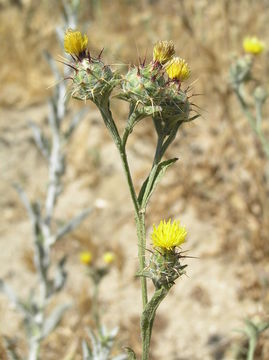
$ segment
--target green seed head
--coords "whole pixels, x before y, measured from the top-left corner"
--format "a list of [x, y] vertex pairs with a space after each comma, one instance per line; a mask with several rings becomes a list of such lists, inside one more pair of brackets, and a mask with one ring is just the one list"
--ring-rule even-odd
[[163, 95], [165, 82], [164, 78], [161, 72], [151, 64], [147, 65], [148, 66], [137, 68], [131, 68], [126, 75], [122, 82], [122, 91], [119, 96], [121, 98], [131, 103], [135, 104], [137, 103], [143, 106], [157, 106], [161, 100]]
[[191, 108], [188, 98], [186, 93], [178, 89], [175, 84], [170, 84], [166, 89], [164, 93], [161, 101], [159, 104], [161, 111], [153, 115], [153, 118], [158, 129], [160, 129], [160, 132], [164, 132], [167, 136], [172, 131], [174, 127], [181, 123], [189, 121]]
[[247, 55], [245, 55], [237, 60], [231, 67], [230, 69], [230, 73], [231, 81], [232, 83], [235, 88], [240, 84], [249, 80], [250, 80], [253, 63], [251, 56]]
[[117, 75], [113, 72], [109, 66], [105, 65], [98, 59], [83, 59], [83, 61], [77, 63], [77, 70], [73, 78], [72, 96], [77, 99], [82, 100], [92, 100], [93, 102], [97, 102], [104, 98], [109, 97], [113, 89], [116, 85], [118, 81], [117, 79]]
[[149, 264], [141, 274], [146, 277], [151, 278], [154, 284], [157, 289], [163, 286], [169, 289], [174, 284], [175, 280], [185, 273], [185, 269], [187, 265], [182, 265], [180, 261], [182, 257], [179, 252], [176, 252], [175, 250], [159, 252], [155, 250], [151, 256], [149, 260]]

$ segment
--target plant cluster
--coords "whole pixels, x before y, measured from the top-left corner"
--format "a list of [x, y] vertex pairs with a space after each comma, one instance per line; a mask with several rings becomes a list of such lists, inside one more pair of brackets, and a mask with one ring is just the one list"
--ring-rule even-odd
[[[186, 266], [181, 264], [183, 256], [179, 246], [185, 241], [186, 231], [178, 221], [161, 221], [158, 227], [154, 227], [152, 235], [153, 248], [151, 257], [146, 260], [146, 230], [145, 219], [148, 202], [156, 187], [170, 165], [176, 162], [176, 158], [162, 160], [168, 148], [174, 140], [182, 124], [196, 119], [199, 115], [191, 115], [192, 107], [187, 91], [182, 89], [182, 84], [190, 75], [190, 69], [185, 60], [175, 55], [174, 44], [170, 41], [159, 41], [154, 46], [152, 59], [147, 65], [145, 60], [140, 62], [139, 66], [130, 66], [125, 75], [120, 74], [102, 60], [102, 52], [97, 56], [93, 56], [87, 47], [88, 40], [86, 35], [82, 35], [79, 31], [70, 29], [66, 32], [64, 44], [66, 52], [73, 58], [69, 65], [73, 70], [70, 93], [72, 97], [83, 101], [90, 100], [97, 106], [117, 148], [123, 165], [134, 208], [134, 215], [137, 229], [139, 266], [138, 275], [141, 279], [141, 286], [143, 309], [141, 317], [142, 360], [148, 360], [151, 336], [154, 319], [158, 306], [168, 293], [177, 278], [183, 274]], [[152, 119], [157, 138], [156, 150], [153, 159], [152, 167], [139, 192], [136, 193], [129, 165], [126, 149], [127, 141], [137, 123], [148, 117]], [[115, 89], [117, 89], [116, 98], [129, 103], [129, 114], [123, 134], [120, 134], [117, 125], [110, 108], [110, 99]], [[147, 288], [147, 281], [150, 277], [155, 287], [155, 293], [149, 298]], [[129, 358], [135, 360], [136, 356], [133, 350], [129, 349]]]

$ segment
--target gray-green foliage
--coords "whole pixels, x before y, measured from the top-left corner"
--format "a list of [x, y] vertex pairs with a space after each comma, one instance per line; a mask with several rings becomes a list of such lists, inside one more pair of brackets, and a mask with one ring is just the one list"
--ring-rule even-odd
[[90, 346], [84, 339], [82, 344], [83, 360], [127, 360], [127, 354], [121, 354], [113, 356], [111, 353], [118, 332], [118, 328], [114, 328], [113, 330], [109, 331], [103, 325], [96, 334], [93, 330], [88, 329], [88, 334], [91, 344]]
[[[92, 209], [86, 209], [65, 223], [57, 225], [54, 216], [54, 210], [62, 190], [62, 178], [65, 173], [66, 168], [65, 149], [73, 133], [85, 114], [84, 110], [74, 114], [69, 119], [65, 118], [67, 114], [66, 93], [66, 83], [59, 81], [63, 75], [49, 53], [45, 53], [46, 57], [57, 82], [52, 96], [49, 100], [48, 123], [51, 136], [46, 136], [42, 129], [34, 122], [29, 122], [36, 145], [47, 162], [48, 170], [48, 185], [44, 203], [38, 200], [30, 202], [26, 193], [20, 185], [14, 185], [27, 212], [32, 225], [34, 252], [34, 262], [37, 278], [36, 284], [29, 290], [29, 294], [26, 299], [22, 299], [0, 278], [0, 291], [5, 294], [22, 316], [28, 344], [28, 360], [35, 360], [40, 359], [40, 346], [42, 342], [57, 326], [66, 310], [70, 307], [71, 303], [64, 303], [48, 309], [52, 299], [62, 290], [66, 282], [67, 274], [65, 267], [66, 257], [64, 256], [56, 263], [52, 263], [51, 251], [56, 242], [79, 225], [90, 213]], [[58, 37], [61, 44], [65, 28], [76, 26], [80, 2], [76, 0], [71, 2], [63, 1], [64, 11], [64, 29], [58, 28]], [[22, 359], [10, 345], [12, 341], [6, 338], [7, 353], [10, 359]], [[70, 70], [65, 66], [64, 75], [68, 76]], [[34, 170], [30, 175], [34, 175]]]

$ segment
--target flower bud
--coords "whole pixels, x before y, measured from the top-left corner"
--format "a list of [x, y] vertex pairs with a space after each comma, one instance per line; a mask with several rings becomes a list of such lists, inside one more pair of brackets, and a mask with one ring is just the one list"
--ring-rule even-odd
[[150, 64], [144, 67], [135, 68], [131, 68], [126, 75], [122, 82], [122, 92], [119, 97], [134, 104], [140, 104], [143, 106], [149, 106], [158, 105], [162, 98], [165, 84], [165, 80], [158, 68], [154, 68], [152, 64]]
[[190, 70], [188, 65], [185, 60], [179, 57], [173, 57], [166, 66], [166, 71], [168, 75], [168, 76], [171, 80], [175, 80], [181, 82], [189, 78], [190, 74]]
[[158, 123], [158, 127], [161, 128], [164, 134], [169, 135], [173, 128], [180, 123], [186, 122], [190, 120], [190, 115], [191, 107], [186, 93], [178, 89], [175, 84], [171, 83], [166, 89], [163, 96], [162, 100], [159, 104], [161, 111], [153, 115], [154, 121]]
[[85, 252], [80, 253], [80, 262], [85, 265], [89, 265], [92, 261], [92, 253], [88, 251], [83, 251]]
[[252, 54], [254, 55], [258, 55], [264, 51], [265, 47], [265, 43], [257, 38], [258, 37], [252, 36], [254, 37], [248, 37], [244, 38], [243, 43], [243, 47], [246, 53]]
[[86, 34], [82, 35], [80, 31], [76, 31], [71, 29], [68, 29], [65, 34], [64, 41], [64, 46], [65, 52], [71, 55], [75, 56], [79, 59], [83, 58], [86, 52], [87, 47], [88, 43], [88, 38]]
[[155, 45], [153, 51], [153, 59], [155, 63], [158, 63], [162, 65], [168, 62], [172, 57], [175, 53], [175, 50], [174, 45], [172, 41], [158, 41]]
[[103, 261], [108, 265], [109, 265], [115, 261], [115, 254], [112, 252], [107, 252], [105, 253], [104, 253], [103, 257]]
[[257, 102], [261, 104], [261, 105], [265, 103], [265, 102], [268, 97], [268, 92], [263, 87], [259, 86], [255, 88], [254, 93], [254, 97]]
[[77, 63], [77, 69], [74, 75], [73, 79], [72, 96], [77, 99], [82, 100], [91, 100], [94, 102], [99, 102], [103, 99], [108, 98], [111, 93], [117, 82], [117, 76], [113, 72], [109, 66], [103, 64], [101, 60], [97, 59], [92, 59], [85, 58], [81, 62]]
[[247, 81], [251, 78], [251, 73], [253, 62], [251, 56], [247, 55], [245, 55], [237, 60], [231, 67], [230, 70], [230, 75], [232, 82], [232, 84], [236, 87], [240, 84]]

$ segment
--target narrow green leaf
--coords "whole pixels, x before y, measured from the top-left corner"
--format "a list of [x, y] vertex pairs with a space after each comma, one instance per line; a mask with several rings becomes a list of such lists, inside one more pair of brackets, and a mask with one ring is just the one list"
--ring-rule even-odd
[[82, 342], [82, 350], [83, 360], [91, 360], [93, 359], [91, 350], [86, 341], [84, 339]]
[[134, 351], [129, 347], [126, 347], [125, 349], [128, 354], [128, 358], [126, 359], [131, 360], [136, 360], [136, 355]]
[[138, 199], [139, 204], [143, 206], [144, 208], [147, 204], [158, 183], [160, 182], [166, 171], [169, 166], [170, 166], [178, 160], [177, 158], [173, 158], [173, 159], [166, 160], [153, 167], [148, 177], [145, 181], [142, 186], [139, 194]]

